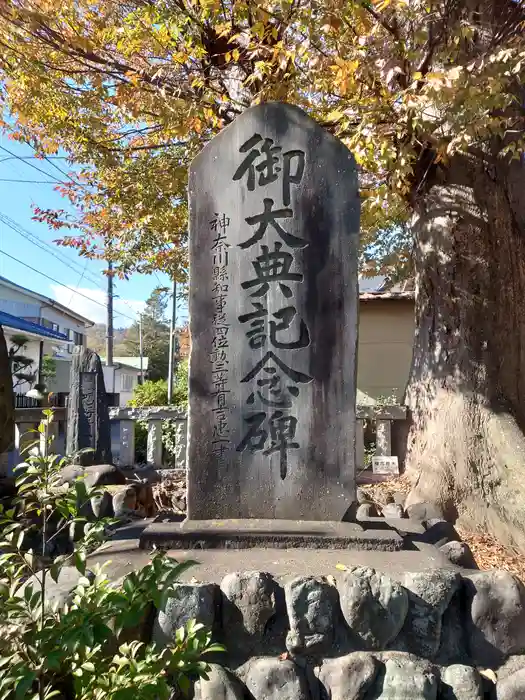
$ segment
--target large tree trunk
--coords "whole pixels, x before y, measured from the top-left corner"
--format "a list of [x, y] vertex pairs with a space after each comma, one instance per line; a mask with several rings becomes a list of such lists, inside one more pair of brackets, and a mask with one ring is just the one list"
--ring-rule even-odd
[[449, 512], [457, 509], [462, 519], [525, 547], [525, 408], [525, 169], [520, 161], [507, 162], [485, 154], [455, 156], [448, 166], [437, 169], [424, 197], [416, 205], [415, 229], [416, 301], [417, 329], [411, 374], [406, 396], [412, 419], [408, 445], [407, 469], [415, 484], [408, 502], [427, 501], [440, 502]]

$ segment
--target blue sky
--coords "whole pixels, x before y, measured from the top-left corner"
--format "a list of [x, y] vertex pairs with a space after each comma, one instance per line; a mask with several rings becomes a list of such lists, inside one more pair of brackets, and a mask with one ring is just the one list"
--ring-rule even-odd
[[[49, 162], [34, 158], [34, 151], [28, 146], [9, 139], [5, 134], [0, 134], [0, 214], [4, 220], [0, 220], [0, 275], [27, 288], [55, 299], [96, 322], [105, 322], [106, 278], [102, 274], [103, 264], [96, 261], [87, 261], [72, 250], [58, 247], [52, 243], [59, 235], [44, 224], [32, 220], [33, 204], [41, 208], [68, 209], [68, 201], [54, 190], [54, 184], [42, 184], [62, 177], [59, 171]], [[129, 326], [137, 316], [152, 290], [160, 284], [170, 286], [170, 281], [166, 275], [159, 273], [155, 275], [133, 275], [129, 281], [115, 280], [115, 327]], [[51, 245], [59, 259], [42, 244], [42, 249], [26, 238], [27, 234], [32, 234], [43, 242]], [[11, 230], [4, 217], [16, 222], [22, 233]], [[67, 172], [71, 169], [65, 160], [55, 160], [55, 164]], [[25, 266], [30, 266], [56, 280], [52, 281]], [[181, 307], [178, 314], [181, 320], [187, 316], [186, 310]], [[18, 157], [14, 159], [3, 149], [7, 149]], [[5, 180], [28, 180], [37, 182], [13, 182]], [[7, 255], [15, 257], [22, 262], [17, 262]], [[31, 166], [35, 166], [45, 172], [39, 172]]]

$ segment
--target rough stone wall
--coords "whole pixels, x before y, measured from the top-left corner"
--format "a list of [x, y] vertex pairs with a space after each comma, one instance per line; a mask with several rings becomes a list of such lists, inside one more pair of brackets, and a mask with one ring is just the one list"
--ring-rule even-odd
[[347, 570], [339, 579], [302, 576], [281, 586], [270, 574], [256, 571], [228, 574], [220, 584], [179, 584], [163, 610], [157, 611], [152, 638], [161, 647], [174, 637], [176, 629], [193, 617], [212, 628], [216, 639], [226, 645], [228, 653], [213, 666], [209, 680], [196, 683], [195, 700], [243, 700], [483, 700], [489, 698], [516, 700], [525, 698], [525, 636], [525, 589], [520, 581], [505, 571], [463, 573], [447, 569], [405, 574], [400, 583], [371, 568], [361, 567]]

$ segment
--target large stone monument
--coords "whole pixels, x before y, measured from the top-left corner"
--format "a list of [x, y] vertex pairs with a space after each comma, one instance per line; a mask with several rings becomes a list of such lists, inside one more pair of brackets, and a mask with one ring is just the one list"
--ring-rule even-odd
[[111, 438], [109, 414], [102, 367], [99, 356], [93, 351], [76, 345], [73, 352], [70, 375], [70, 389], [68, 405], [67, 426], [67, 440], [66, 451], [69, 456], [81, 450], [88, 449], [92, 450], [80, 455], [77, 462], [83, 466], [112, 463]]
[[354, 497], [356, 362], [358, 285], [359, 196], [356, 163], [346, 147], [295, 106], [269, 102], [247, 110], [204, 148], [191, 164], [189, 186], [190, 228], [190, 312], [191, 338], [188, 472], [188, 518], [192, 520], [235, 518], [341, 521]]

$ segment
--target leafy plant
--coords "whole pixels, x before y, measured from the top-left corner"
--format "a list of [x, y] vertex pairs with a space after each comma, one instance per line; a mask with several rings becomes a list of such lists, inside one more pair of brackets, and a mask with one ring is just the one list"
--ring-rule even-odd
[[133, 398], [129, 401], [129, 405], [133, 407], [164, 406], [168, 404], [167, 391], [167, 381], [162, 379], [156, 381], [146, 380], [143, 384], [135, 386]]
[[13, 334], [10, 339], [10, 344], [8, 353], [12, 376], [16, 380], [14, 384], [14, 389], [25, 383], [32, 385], [38, 374], [32, 368], [35, 361], [24, 354], [29, 338], [22, 334]]
[[[47, 452], [50, 445], [49, 427], [53, 419], [53, 411], [44, 411], [44, 419], [39, 427], [37, 444], [44, 446], [39, 455], [31, 455], [18, 469], [17, 487], [18, 495], [11, 509], [0, 506], [0, 681], [0, 700], [45, 699], [57, 696], [90, 700], [135, 698], [134, 700], [166, 699], [172, 695], [173, 687], [187, 689], [192, 678], [206, 675], [207, 666], [202, 660], [202, 654], [223, 649], [211, 643], [211, 633], [201, 625], [191, 622], [183, 629], [177, 631], [175, 641], [160, 652], [140, 639], [130, 641], [126, 638], [153, 608], [163, 606], [172, 591], [173, 584], [193, 562], [179, 563], [160, 553], [154, 555], [151, 562], [141, 570], [127, 575], [120, 586], [112, 585], [100, 567], [94, 576], [86, 568], [86, 552], [103, 538], [110, 521], [87, 522], [81, 514], [91, 498], [101, 494], [95, 489], [89, 489], [82, 477], [70, 485], [62, 485], [61, 478], [62, 461]], [[80, 574], [77, 586], [63, 607], [52, 606], [48, 601], [50, 579], [57, 581], [65, 565], [73, 565]], [[83, 537], [72, 546], [72, 550], [53, 559], [49, 555], [49, 543], [73, 524], [83, 524]]]

